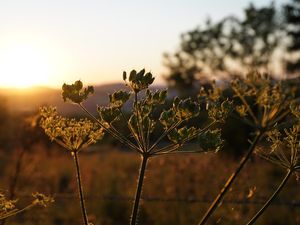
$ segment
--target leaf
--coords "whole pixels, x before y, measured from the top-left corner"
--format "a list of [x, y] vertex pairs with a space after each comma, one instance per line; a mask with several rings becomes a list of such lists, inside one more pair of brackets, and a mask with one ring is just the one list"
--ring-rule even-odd
[[129, 125], [131, 130], [136, 137], [140, 136], [139, 135], [137, 122], [137, 118], [134, 114], [132, 115], [131, 116], [128, 122]]

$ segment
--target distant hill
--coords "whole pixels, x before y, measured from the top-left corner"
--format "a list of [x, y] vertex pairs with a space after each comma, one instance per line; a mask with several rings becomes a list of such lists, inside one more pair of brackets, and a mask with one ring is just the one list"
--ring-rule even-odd
[[[10, 112], [15, 113], [30, 113], [34, 112], [38, 110], [40, 106], [51, 105], [56, 106], [59, 112], [63, 114], [75, 114], [82, 113], [78, 106], [68, 103], [63, 102], [61, 95], [61, 90], [44, 87], [35, 87], [27, 89], [0, 88], [0, 101], [7, 105]], [[108, 104], [108, 94], [113, 92], [117, 90], [124, 90], [129, 89], [122, 83], [113, 83], [115, 84], [110, 84], [94, 86], [95, 90], [95, 94], [90, 97], [84, 104], [92, 112], [96, 112], [96, 105], [104, 105]], [[160, 86], [154, 86], [153, 89], [162, 89], [166, 87]]]
[[[45, 87], [32, 87], [34, 88], [22, 89], [4, 88], [0, 88], [0, 105], [7, 105], [10, 112], [15, 113], [29, 113], [36, 112], [40, 106], [48, 105], [52, 105], [57, 107], [59, 112], [63, 114], [75, 114], [82, 113], [78, 106], [68, 103], [63, 102], [60, 89], [56, 89]], [[122, 83], [113, 83], [111, 84], [100, 85], [94, 86], [95, 90], [95, 94], [90, 97], [84, 104], [90, 111], [95, 113], [97, 105], [108, 105], [108, 94], [109, 94], [117, 90], [124, 90], [129, 89]], [[288, 79], [284, 81], [287, 85], [296, 89], [297, 91], [296, 95], [300, 98], [300, 77]], [[172, 89], [173, 90], [169, 90], [168, 97], [172, 98], [178, 94], [176, 90]], [[152, 90], [153, 89], [165, 89], [166, 86], [161, 85], [159, 86], [153, 86]]]

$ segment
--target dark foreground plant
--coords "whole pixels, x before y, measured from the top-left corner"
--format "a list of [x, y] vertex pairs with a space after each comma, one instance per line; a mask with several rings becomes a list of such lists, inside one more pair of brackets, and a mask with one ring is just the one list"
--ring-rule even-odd
[[[250, 225], [255, 223], [256, 221], [263, 213], [277, 196], [286, 184], [289, 179], [294, 172], [299, 179], [300, 165], [300, 125], [296, 123], [292, 128], [283, 130], [285, 132], [279, 132], [278, 130], [274, 130], [268, 133], [268, 139], [271, 143], [271, 151], [267, 152], [263, 150], [256, 152], [263, 158], [274, 164], [279, 166], [286, 170], [286, 173], [280, 184], [275, 191], [262, 207], [253, 217], [247, 224]], [[292, 107], [292, 113], [300, 119], [300, 107]]]
[[79, 151], [83, 149], [96, 142], [104, 136], [103, 130], [96, 124], [86, 119], [82, 119], [78, 120], [66, 118], [62, 117], [57, 114], [56, 108], [52, 107], [43, 107], [40, 111], [41, 119], [40, 124], [41, 126], [52, 141], [55, 141], [70, 152], [73, 158], [75, 166], [77, 179], [79, 197], [82, 213], [83, 221], [85, 225], [89, 224], [86, 210], [83, 189], [81, 178], [80, 166], [79, 161], [78, 155]]
[[[64, 100], [68, 100], [77, 104], [107, 132], [121, 142], [137, 152], [141, 157], [141, 161], [136, 191], [131, 215], [130, 224], [133, 225], [137, 224], [139, 206], [147, 164], [150, 158], [157, 156], [175, 153], [200, 152], [204, 152], [212, 150], [218, 150], [222, 144], [220, 130], [209, 130], [215, 124], [226, 117], [230, 110], [230, 102], [226, 101], [222, 103], [211, 100], [208, 108], [210, 117], [210, 121], [206, 123], [204, 127], [190, 127], [186, 124], [189, 120], [198, 116], [200, 111], [200, 107], [198, 103], [189, 98], [181, 101], [178, 97], [174, 98], [171, 108], [162, 111], [159, 117], [155, 116], [159, 110], [166, 102], [167, 94], [167, 90], [157, 91], [153, 91], [148, 88], [153, 83], [154, 79], [151, 73], [145, 73], [145, 69], [138, 72], [132, 70], [127, 78], [127, 72], [123, 72], [123, 79], [126, 85], [130, 88], [130, 92], [121, 90], [109, 95], [109, 105], [105, 107], [99, 106], [98, 109], [99, 118], [97, 118], [88, 111], [82, 103], [89, 95], [94, 92], [93, 87], [83, 88], [82, 81], [77, 81], [72, 85], [64, 84], [62, 96]], [[197, 137], [200, 142], [201, 150], [185, 151], [179, 149], [185, 143]], [[125, 133], [121, 133], [116, 127], [116, 122], [124, 122], [129, 131]], [[152, 142], [151, 134], [162, 126], [163, 130], [162, 134]], [[132, 97], [133, 103], [128, 117], [124, 106]], [[169, 144], [161, 144], [165, 138], [169, 138]]]
[[290, 104], [293, 98], [293, 93], [290, 93], [288, 89], [283, 87], [282, 83], [279, 81], [275, 81], [268, 76], [253, 72], [247, 75], [247, 77], [243, 79], [239, 78], [232, 81], [231, 87], [234, 93], [236, 106], [235, 111], [237, 115], [232, 114], [254, 129], [254, 137], [246, 153], [240, 161], [238, 166], [228, 179], [198, 224], [199, 225], [205, 224], [209, 218], [214, 212], [230, 188], [233, 183], [240, 173], [251, 156], [255, 148], [261, 139], [264, 137], [265, 133], [276, 128], [281, 129], [288, 124], [281, 123], [286, 116], [290, 113]]
[[17, 200], [8, 200], [1, 192], [0, 194], [0, 220], [3, 220], [9, 217], [14, 216], [20, 213], [28, 210], [32, 208], [32, 207], [39, 206], [47, 207], [50, 203], [54, 202], [53, 198], [46, 196], [40, 193], [36, 193], [32, 194], [33, 198], [34, 198], [31, 203], [24, 207], [20, 209], [19, 210], [16, 206]]

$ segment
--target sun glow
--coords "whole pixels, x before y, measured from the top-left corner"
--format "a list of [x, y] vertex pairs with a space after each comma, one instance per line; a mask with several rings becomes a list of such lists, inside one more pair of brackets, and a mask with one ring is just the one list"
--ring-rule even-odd
[[44, 53], [38, 48], [33, 45], [25, 44], [14, 44], [16, 45], [6, 46], [1, 48], [0, 55], [0, 86], [8, 87], [21, 88], [31, 87], [37, 85], [44, 85], [48, 83], [52, 72], [52, 69], [45, 53]]

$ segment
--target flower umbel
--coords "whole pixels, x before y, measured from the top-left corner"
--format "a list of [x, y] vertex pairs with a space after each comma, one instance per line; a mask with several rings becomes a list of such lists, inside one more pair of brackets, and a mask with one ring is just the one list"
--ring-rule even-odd
[[300, 125], [296, 124], [292, 128], [286, 129], [282, 132], [275, 130], [268, 132], [268, 140], [271, 144], [271, 152], [266, 152], [261, 150], [257, 152], [261, 157], [275, 164], [288, 170], [291, 170], [296, 173], [297, 177], [299, 177], [300, 167]]
[[[167, 90], [152, 91], [149, 87], [155, 79], [150, 72], [146, 73], [144, 69], [139, 72], [132, 70], [127, 78], [127, 72], [123, 72], [123, 79], [125, 83], [131, 90], [130, 92], [122, 91], [118, 91], [109, 95], [109, 106], [98, 106], [99, 118], [94, 117], [84, 106], [80, 101], [71, 100], [76, 103], [107, 132], [122, 143], [141, 154], [141, 164], [139, 176], [130, 224], [136, 225], [138, 211], [143, 185], [144, 176], [149, 158], [167, 154], [180, 153], [197, 153], [219, 149], [222, 142], [217, 130], [210, 133], [205, 133], [205, 138], [213, 138], [212, 142], [206, 143], [202, 147], [204, 148], [188, 151], [179, 150], [182, 145], [196, 138], [217, 123], [222, 121], [228, 114], [230, 110], [230, 101], [218, 102], [218, 105], [213, 105], [215, 110], [220, 109], [221, 114], [209, 118], [204, 127], [199, 124], [199, 126], [192, 127], [186, 122], [200, 115], [200, 103], [189, 98], [181, 100], [177, 97], [173, 99], [171, 108], [164, 108], [167, 97]], [[129, 116], [127, 111], [123, 106], [132, 96], [133, 102]], [[128, 132], [122, 133], [115, 125], [123, 122]], [[162, 124], [163, 130], [159, 137], [153, 140], [152, 135], [154, 131], [161, 129]], [[216, 93], [211, 102], [217, 102], [218, 97]], [[169, 144], [162, 143], [164, 139], [169, 139]], [[82, 90], [82, 85], [80, 85], [80, 90]], [[51, 130], [56, 132], [56, 128]], [[203, 140], [200, 146], [205, 142]]]
[[1, 193], [0, 194], [0, 217], [1, 217], [8, 213], [12, 211], [14, 211], [16, 206], [15, 205], [17, 201], [18, 200], [7, 200], [5, 196]]
[[86, 87], [88, 88], [83, 88], [83, 85], [81, 81], [79, 80], [73, 84], [69, 85], [67, 84], [63, 84], [62, 89], [63, 90], [62, 95], [64, 101], [70, 100], [72, 102], [76, 103], [80, 103], [87, 99], [89, 95], [94, 93], [94, 88], [91, 86]]
[[277, 188], [263, 206], [251, 219], [246, 225], [251, 225], [255, 223], [258, 219], [270, 205], [279, 194], [284, 187], [291, 176], [294, 172], [299, 179], [300, 163], [300, 141], [299, 136], [300, 132], [300, 128], [299, 124], [295, 124], [292, 128], [286, 129], [282, 132], [275, 130], [268, 132], [268, 139], [271, 143], [271, 152], [259, 151], [258, 153], [261, 157], [277, 165], [278, 165], [286, 170], [286, 174]]
[[231, 82], [231, 87], [234, 92], [237, 102], [236, 110], [243, 120], [254, 127], [265, 128], [269, 128], [278, 122], [280, 122], [289, 112], [290, 99], [293, 99], [293, 93], [285, 91], [289, 88], [284, 88], [283, 84], [279, 81], [272, 80], [271, 77], [265, 74], [261, 74], [256, 72], [248, 73], [245, 79], [241, 79], [237, 78]]
[[0, 220], [5, 219], [9, 217], [13, 216], [22, 212], [26, 211], [35, 206], [41, 206], [46, 207], [50, 204], [54, 202], [54, 200], [52, 197], [39, 193], [35, 193], [31, 195], [35, 198], [34, 199], [31, 203], [24, 207], [20, 209], [19, 210], [16, 206], [17, 200], [7, 200], [5, 196], [1, 193], [0, 194]]
[[103, 129], [99, 127], [96, 123], [94, 123], [87, 119], [78, 119], [80, 120], [66, 118], [58, 115], [56, 108], [52, 107], [42, 107], [40, 110], [41, 119], [40, 124], [41, 126], [49, 137], [65, 148], [73, 152], [77, 152], [86, 147], [96, 142], [102, 138], [104, 134]]
[[[131, 71], [129, 75], [129, 82], [128, 86], [136, 93], [140, 91], [148, 88], [153, 82], [155, 78], [154, 78], [150, 72], [145, 73], [145, 69], [140, 70], [142, 71], [137, 72], [134, 70]], [[127, 75], [125, 71], [123, 73], [123, 80], [126, 81], [127, 79]]]
[[37, 192], [35, 193], [34, 193], [31, 195], [35, 198], [32, 203], [32, 204], [41, 206], [46, 207], [51, 203], [55, 202], [53, 201], [55, 200], [51, 197]]

